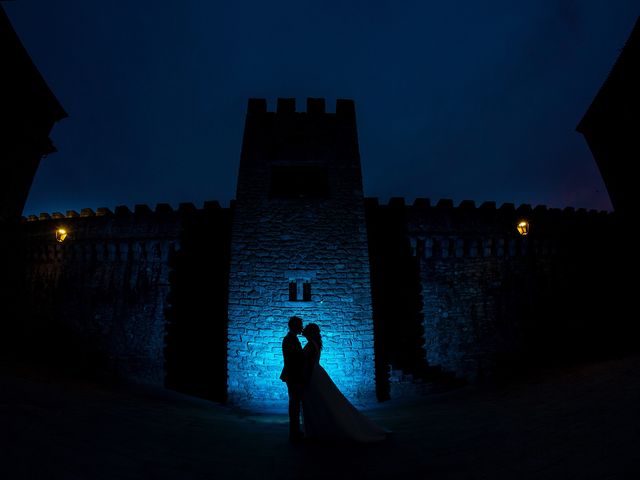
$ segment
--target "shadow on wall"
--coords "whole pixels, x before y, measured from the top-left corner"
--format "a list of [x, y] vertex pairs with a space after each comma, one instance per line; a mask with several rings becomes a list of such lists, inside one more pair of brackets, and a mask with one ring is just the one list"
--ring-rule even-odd
[[510, 318], [501, 319], [504, 324], [516, 317], [519, 326], [517, 347], [508, 355], [497, 356], [497, 376], [504, 380], [517, 378], [530, 369], [553, 367], [560, 364], [588, 361], [595, 361], [623, 356], [638, 351], [640, 329], [632, 314], [632, 304], [635, 286], [624, 271], [637, 262], [631, 241], [618, 217], [613, 216], [606, 229], [590, 229], [588, 224], [577, 222], [569, 226], [559, 242], [557, 255], [551, 261], [530, 256], [525, 258], [527, 264], [526, 275], [521, 272], [513, 272], [504, 282], [504, 291], [500, 292], [501, 302], [510, 301], [512, 305], [503, 305], [504, 312], [511, 312]]
[[[22, 300], [20, 279], [24, 268], [20, 247], [22, 245], [19, 226], [15, 223], [0, 221], [0, 259], [0, 320], [2, 321], [0, 333], [0, 359], [8, 359], [16, 356], [16, 339], [20, 325]], [[5, 252], [12, 252], [11, 256]]]
[[[638, 325], [631, 316], [634, 286], [624, 274], [627, 269], [633, 271], [636, 257], [631, 240], [618, 217], [584, 212], [548, 212], [539, 209], [535, 231], [517, 249], [494, 248], [495, 242], [488, 243], [489, 249], [477, 249], [473, 255], [462, 249], [443, 255], [438, 252], [425, 256], [417, 243], [416, 255], [422, 259], [413, 257], [407, 236], [407, 215], [399, 201], [377, 207], [370, 198], [366, 209], [371, 265], [378, 398], [383, 400], [389, 397], [389, 367], [393, 368], [392, 375], [406, 375], [431, 382], [484, 381], [504, 381], [521, 378], [528, 370], [570, 362], [596, 360], [638, 351]], [[480, 218], [490, 229], [488, 234], [504, 238], [510, 234], [503, 227], [505, 211], [449, 209], [440, 219], [443, 209], [422, 207], [414, 210], [412, 229], [422, 228], [424, 236], [449, 234], [478, 233], [477, 212], [489, 215], [489, 219]]]
[[113, 380], [106, 360], [108, 355], [98, 342], [88, 338], [66, 321], [70, 315], [62, 315], [68, 296], [64, 291], [64, 280], [61, 285], [46, 277], [40, 278], [32, 282], [25, 274], [27, 270], [26, 251], [26, 236], [23, 226], [17, 223], [6, 222], [0, 225], [0, 250], [11, 253], [0, 258], [0, 302], [2, 306], [1, 316], [3, 327], [0, 336], [0, 359], [22, 364], [55, 368], [64, 373], [83, 378], [99, 378], [103, 380]]
[[197, 211], [185, 218], [181, 240], [181, 248], [170, 259], [170, 282], [169, 307], [165, 313], [166, 318], [165, 357], [166, 387], [183, 393], [219, 402], [225, 402], [227, 397], [227, 312], [231, 213], [229, 209]]
[[633, 313], [633, 302], [635, 294], [635, 283], [632, 276], [637, 262], [635, 247], [619, 216], [614, 216], [609, 230], [591, 231], [585, 228], [564, 245], [562, 253], [565, 262], [557, 262], [552, 276], [540, 279], [538, 283], [539, 301], [529, 310], [528, 327], [528, 341], [524, 350], [529, 365], [553, 363], [557, 361], [594, 360], [627, 354], [638, 350], [640, 329]]
[[393, 205], [378, 207], [375, 203], [365, 202], [370, 259], [373, 312], [375, 335], [376, 381], [376, 392], [379, 402], [390, 398], [390, 373], [391, 369], [420, 378], [425, 378], [427, 367], [425, 361], [422, 303], [417, 259], [412, 255], [407, 232], [404, 205]]

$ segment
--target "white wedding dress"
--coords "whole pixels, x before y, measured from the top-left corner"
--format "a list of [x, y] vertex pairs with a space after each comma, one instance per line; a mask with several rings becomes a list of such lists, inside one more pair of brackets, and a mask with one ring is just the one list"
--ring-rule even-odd
[[312, 439], [339, 440], [352, 440], [358, 442], [374, 442], [384, 440], [390, 432], [377, 425], [354, 407], [338, 388], [324, 369], [319, 363], [320, 350], [314, 341], [309, 341], [303, 350], [305, 354], [305, 361], [310, 363], [309, 367], [311, 372], [308, 383], [303, 392], [303, 398], [302, 402], [305, 436]]

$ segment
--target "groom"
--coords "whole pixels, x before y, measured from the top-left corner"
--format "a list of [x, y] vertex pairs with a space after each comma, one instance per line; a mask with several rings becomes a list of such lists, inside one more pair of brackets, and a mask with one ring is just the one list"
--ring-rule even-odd
[[297, 337], [303, 331], [303, 324], [302, 319], [296, 316], [292, 316], [288, 323], [289, 331], [282, 341], [282, 348], [284, 360], [284, 367], [280, 376], [280, 379], [286, 382], [288, 391], [289, 401], [288, 411], [289, 415], [289, 438], [291, 442], [296, 443], [302, 440], [303, 436], [300, 424], [300, 415], [303, 385], [304, 358], [301, 344]]

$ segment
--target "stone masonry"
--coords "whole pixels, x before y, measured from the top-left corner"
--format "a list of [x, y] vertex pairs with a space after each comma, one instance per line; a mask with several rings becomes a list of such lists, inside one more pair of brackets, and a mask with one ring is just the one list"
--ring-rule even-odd
[[[179, 246], [181, 217], [167, 205], [160, 205], [155, 212], [141, 204], [133, 212], [125, 207], [118, 207], [114, 213], [107, 209], [83, 209], [80, 214], [73, 211], [31, 218], [24, 225], [26, 237], [22, 245], [25, 264], [22, 293], [24, 319], [19, 325], [19, 337], [27, 339], [27, 353], [34, 357], [45, 356], [48, 363], [66, 360], [78, 366], [109, 376], [160, 385], [164, 383], [165, 311], [169, 286], [169, 257]], [[56, 231], [63, 227], [69, 236], [62, 242], [56, 242]]]
[[323, 99], [307, 99], [307, 112], [296, 112], [294, 99], [278, 99], [277, 112], [267, 112], [266, 100], [254, 99], [249, 104], [244, 135], [232, 231], [229, 301], [228, 358], [229, 398], [232, 402], [245, 403], [280, 401], [286, 398], [286, 387], [279, 379], [282, 362], [281, 341], [287, 330], [288, 317], [298, 314], [305, 323], [314, 322], [320, 325], [324, 341], [322, 363], [339, 387], [353, 401], [366, 401], [374, 398], [374, 354], [369, 262], [365, 224], [363, 195], [354, 106], [353, 101], [337, 100], [335, 113], [326, 113]]

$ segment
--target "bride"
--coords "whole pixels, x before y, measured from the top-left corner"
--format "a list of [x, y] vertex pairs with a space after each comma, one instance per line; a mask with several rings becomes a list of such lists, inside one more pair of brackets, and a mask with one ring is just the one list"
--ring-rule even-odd
[[374, 442], [386, 439], [390, 432], [380, 427], [356, 409], [339, 390], [319, 362], [322, 345], [322, 340], [319, 327], [314, 323], [308, 323], [301, 333], [308, 341], [303, 349], [305, 365], [305, 376], [307, 380], [303, 393], [302, 405], [305, 436], [311, 439], [345, 439], [360, 442]]

